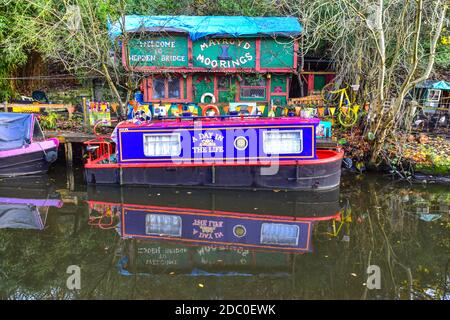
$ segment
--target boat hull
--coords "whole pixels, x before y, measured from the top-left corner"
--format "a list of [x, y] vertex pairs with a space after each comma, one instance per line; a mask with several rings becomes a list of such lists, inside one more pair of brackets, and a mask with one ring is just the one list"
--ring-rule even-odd
[[46, 173], [53, 162], [56, 161], [58, 146], [56, 143], [47, 143], [40, 148], [28, 151], [11, 152], [6, 156], [0, 156], [0, 177], [12, 177]]
[[270, 175], [267, 166], [255, 165], [211, 166], [173, 166], [167, 165], [163, 167], [146, 166], [100, 165], [85, 165], [86, 180], [88, 184], [109, 184], [163, 186], [191, 186], [212, 188], [267, 189], [303, 190], [317, 189], [322, 190], [331, 189], [340, 185], [342, 153], [328, 150], [330, 156], [319, 159], [292, 164], [280, 163], [279, 168]]

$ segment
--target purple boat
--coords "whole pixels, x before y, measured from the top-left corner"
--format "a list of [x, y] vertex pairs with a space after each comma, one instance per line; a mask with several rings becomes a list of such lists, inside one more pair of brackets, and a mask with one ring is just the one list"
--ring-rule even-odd
[[58, 153], [59, 140], [53, 138], [49, 139], [45, 138], [35, 115], [31, 114], [9, 113], [0, 113], [0, 177], [12, 177], [33, 174], [47, 173], [50, 164], [56, 161]]

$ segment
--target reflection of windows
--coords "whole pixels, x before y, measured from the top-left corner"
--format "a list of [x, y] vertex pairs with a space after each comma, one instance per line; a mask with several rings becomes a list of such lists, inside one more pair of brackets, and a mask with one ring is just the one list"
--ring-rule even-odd
[[181, 153], [181, 149], [180, 134], [176, 133], [171, 133], [167, 134], [148, 134], [144, 135], [144, 152], [145, 156], [151, 157], [158, 156], [177, 156]]
[[303, 146], [302, 142], [303, 138], [302, 131], [300, 130], [273, 130], [269, 131], [263, 131], [263, 149], [266, 154], [280, 154], [301, 153], [303, 150]]
[[263, 223], [261, 230], [261, 240], [260, 238], [262, 244], [269, 244], [284, 245], [295, 246], [298, 244], [299, 234], [299, 227], [296, 225], [292, 225], [277, 223]]
[[152, 79], [153, 85], [152, 89], [153, 93], [152, 95], [153, 99], [175, 99], [181, 97], [180, 86], [180, 78], [173, 77], [169, 78], [156, 77]]
[[266, 96], [266, 82], [264, 78], [259, 79], [253, 78], [249, 78], [247, 79], [243, 79], [242, 83], [241, 84], [241, 98], [265, 98]]
[[182, 229], [181, 217], [179, 216], [168, 215], [160, 214], [147, 214], [145, 224], [145, 231], [147, 235], [154, 235], [167, 236], [180, 237]]

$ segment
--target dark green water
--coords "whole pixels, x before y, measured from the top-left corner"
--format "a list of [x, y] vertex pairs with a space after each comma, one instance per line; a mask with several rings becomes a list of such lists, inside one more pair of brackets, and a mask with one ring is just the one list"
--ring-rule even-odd
[[[86, 188], [82, 181], [82, 170], [76, 167], [73, 178], [63, 167], [55, 167], [48, 177], [20, 181], [4, 181], [0, 183], [0, 207], [9, 203], [8, 210], [22, 208], [17, 199], [53, 199], [59, 206], [48, 206], [52, 202], [40, 203], [37, 214], [33, 205], [25, 205], [32, 213], [26, 224], [19, 225], [19, 220], [0, 218], [0, 283], [0, 299], [303, 299], [449, 299], [449, 228], [450, 192], [448, 187], [432, 185], [425, 186], [400, 183], [375, 175], [344, 175], [340, 190], [324, 193], [286, 193], [278, 190], [269, 192], [193, 190], [170, 188]], [[294, 217], [313, 221], [309, 252], [295, 253], [223, 245], [219, 247], [207, 243], [191, 244], [169, 240], [145, 240], [134, 238], [122, 239], [120, 235], [121, 215], [114, 212], [117, 207], [135, 204], [163, 207], [236, 212]], [[67, 267], [74, 264], [81, 268], [80, 290], [71, 290], [66, 287]], [[368, 289], [366, 268], [373, 264], [380, 268], [380, 289]]]

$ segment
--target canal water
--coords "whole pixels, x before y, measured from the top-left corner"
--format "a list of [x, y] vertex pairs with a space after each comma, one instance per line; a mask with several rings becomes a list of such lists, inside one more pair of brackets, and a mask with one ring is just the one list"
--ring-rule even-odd
[[[327, 192], [241, 191], [172, 188], [145, 188], [85, 187], [81, 167], [68, 172], [64, 166], [56, 166], [47, 176], [0, 181], [0, 299], [449, 299], [449, 226], [450, 194], [448, 186], [428, 185], [412, 185], [395, 181], [380, 175], [364, 175], [344, 174], [340, 189]], [[247, 233], [270, 237], [261, 230], [245, 230], [244, 225], [248, 222], [248, 228], [256, 228], [249, 222], [267, 218], [300, 221], [311, 226], [307, 235], [303, 234], [302, 244], [291, 250], [277, 249], [276, 245], [240, 245], [230, 241], [225, 235], [229, 230], [220, 221], [240, 225], [232, 230], [241, 237]], [[194, 221], [211, 220], [216, 222], [181, 226], [178, 220], [165, 220], [165, 233], [173, 236], [160, 237], [149, 229], [149, 220], [136, 219], [135, 210], [153, 213], [179, 214], [188, 213], [194, 217]], [[181, 239], [177, 233], [178, 228], [189, 228], [192, 234], [189, 239]], [[126, 227], [133, 226], [146, 231], [137, 235]]]

